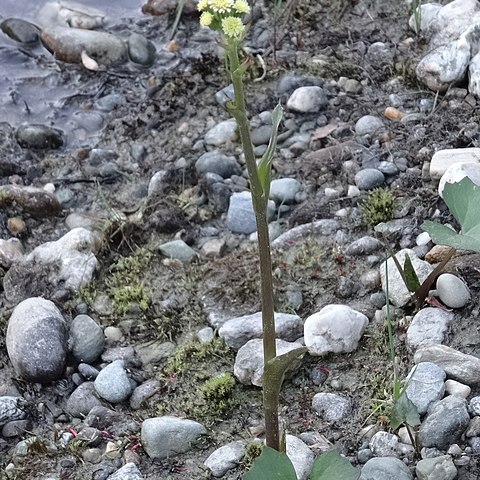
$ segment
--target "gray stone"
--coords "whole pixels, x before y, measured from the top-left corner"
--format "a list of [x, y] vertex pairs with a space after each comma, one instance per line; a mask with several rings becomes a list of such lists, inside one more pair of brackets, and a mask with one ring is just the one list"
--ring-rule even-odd
[[136, 345], [135, 349], [144, 367], [151, 364], [156, 364], [161, 362], [168, 358], [175, 350], [175, 345], [171, 342], [162, 342], [160, 339], [155, 341], [149, 341], [145, 343]]
[[93, 382], [84, 382], [74, 390], [67, 400], [66, 411], [73, 417], [81, 418], [86, 417], [93, 408], [103, 406], [102, 401], [97, 396]]
[[155, 379], [151, 379], [146, 381], [137, 387], [133, 392], [129, 400], [130, 406], [132, 409], [136, 410], [140, 409], [144, 402], [149, 398], [159, 391], [160, 387], [159, 381]]
[[129, 56], [131, 61], [137, 64], [144, 66], [150, 66], [154, 63], [156, 54], [156, 50], [154, 44], [149, 40], [142, 35], [136, 33], [132, 33], [129, 37], [127, 43]]
[[341, 395], [333, 393], [326, 393], [322, 392], [314, 395], [312, 402], [312, 407], [315, 412], [328, 422], [336, 423], [344, 421], [352, 413], [352, 405], [350, 399]]
[[41, 124], [27, 124], [19, 127], [16, 132], [16, 137], [17, 141], [21, 147], [39, 150], [54, 149], [60, 148], [64, 144], [63, 133], [61, 130]]
[[168, 172], [165, 170], [160, 170], [153, 175], [150, 180], [148, 187], [148, 197], [154, 196], [163, 193], [165, 189], [168, 185]]
[[471, 388], [468, 386], [454, 380], [450, 379], [445, 381], [445, 392], [449, 395], [454, 395], [463, 398], [468, 398], [471, 392]]
[[480, 416], [480, 396], [471, 397], [468, 408], [472, 415], [479, 416]]
[[79, 362], [92, 363], [100, 357], [105, 345], [105, 339], [102, 328], [92, 318], [87, 315], [78, 315], [72, 322], [70, 326], [70, 335], [69, 342], [73, 355]]
[[167, 242], [159, 246], [160, 252], [167, 257], [177, 259], [184, 262], [188, 262], [192, 260], [197, 255], [195, 251], [182, 240], [178, 239]]
[[398, 436], [384, 431], [379, 431], [373, 435], [369, 443], [369, 447], [373, 454], [377, 457], [394, 457], [398, 455], [397, 451], [399, 442]]
[[311, 449], [300, 439], [292, 435], [286, 434], [286, 453], [293, 465], [298, 480], [305, 480], [309, 479], [312, 468], [314, 462], [315, 456]]
[[[231, 347], [237, 349], [241, 348], [245, 343], [254, 338], [262, 338], [263, 333], [262, 322], [262, 311], [257, 313], [234, 318], [226, 321], [219, 329], [218, 335], [225, 340], [226, 344]], [[303, 332], [303, 322], [299, 316], [285, 313], [274, 313], [276, 337], [291, 342], [302, 336]]]
[[434, 345], [422, 348], [417, 351], [414, 356], [414, 362], [417, 364], [423, 362], [430, 362], [434, 363], [443, 369], [446, 373], [448, 377], [470, 386], [477, 385], [480, 383], [480, 359], [471, 355], [464, 354], [450, 347], [443, 345]]
[[0, 239], [0, 266], [1, 266], [7, 269], [14, 263], [21, 261], [24, 255], [23, 247], [20, 241], [16, 238], [11, 238], [7, 240]]
[[296, 89], [289, 98], [287, 102], [287, 108], [298, 113], [315, 113], [320, 111], [323, 107], [327, 105], [328, 101], [326, 94], [323, 89], [317, 86], [304, 86]]
[[[254, 385], [260, 387], [263, 385], [264, 360], [263, 355], [263, 343], [262, 339], [252, 339], [239, 349], [236, 356], [234, 366], [234, 375], [243, 385]], [[277, 351], [277, 355], [281, 355], [297, 348], [302, 348], [302, 344], [295, 342], [288, 342], [278, 339], [276, 341]], [[288, 370], [295, 371], [300, 365], [300, 361], [295, 361]]]
[[355, 256], [368, 255], [373, 253], [379, 250], [384, 248], [382, 242], [374, 237], [370, 236], [364, 236], [359, 239], [354, 241], [347, 246], [345, 250], [345, 254], [351, 256]]
[[197, 332], [197, 336], [198, 340], [202, 343], [207, 343], [211, 342], [214, 338], [215, 334], [213, 329], [210, 327], [204, 327]]
[[86, 379], [89, 380], [94, 379], [98, 376], [99, 370], [92, 366], [87, 364], [81, 363], [80, 363], [77, 368], [79, 373]]
[[41, 39], [46, 48], [53, 53], [56, 59], [68, 63], [82, 63], [82, 53], [83, 51], [97, 62], [102, 65], [108, 66], [125, 62], [127, 58], [127, 49], [125, 43], [119, 38], [112, 34], [99, 31], [94, 31], [77, 28], [54, 26], [43, 30], [41, 34]]
[[[2, 436], [5, 438], [12, 438], [18, 436], [23, 436], [29, 431], [31, 431], [31, 424], [30, 420], [13, 420], [8, 422], [3, 426], [2, 431]], [[0, 401], [1, 403], [1, 396]]]
[[145, 479], [137, 467], [133, 462], [129, 462], [131, 463], [127, 463], [113, 474], [109, 476], [107, 480], [141, 480]]
[[470, 419], [467, 409], [467, 404], [464, 399], [454, 396], [449, 396], [432, 405], [428, 415], [419, 428], [418, 438], [419, 442], [422, 447], [436, 447], [440, 449], [447, 449], [450, 445], [459, 441], [462, 435], [469, 425]]
[[205, 153], [198, 158], [195, 164], [196, 171], [200, 174], [215, 173], [219, 175], [223, 178], [228, 178], [234, 175], [241, 175], [242, 170], [236, 159], [233, 157], [225, 155], [217, 150]]
[[462, 163], [460, 164], [471, 163], [479, 164], [480, 160], [480, 148], [460, 148], [458, 149], [447, 149], [436, 151], [430, 162], [430, 176], [432, 180], [439, 181], [450, 166], [456, 163]]
[[422, 362], [413, 367], [407, 377], [407, 383], [406, 396], [410, 399], [417, 409], [418, 413], [421, 415], [426, 413], [430, 405], [442, 398], [445, 392], [445, 388], [444, 381], [446, 377], [445, 371], [433, 363], [429, 362]]
[[438, 277], [436, 285], [437, 289], [437, 293], [440, 299], [447, 307], [454, 308], [462, 308], [467, 304], [470, 299], [470, 293], [468, 289], [461, 279], [454, 275], [448, 273], [444, 273]]
[[364, 190], [370, 190], [375, 188], [380, 187], [385, 184], [385, 179], [384, 174], [380, 171], [374, 168], [367, 168], [359, 171], [355, 176], [355, 183], [359, 189]]
[[[240, 192], [238, 193], [234, 193], [230, 198], [230, 202], [227, 214], [226, 223], [227, 227], [234, 233], [239, 233], [248, 235], [256, 231], [256, 223], [252, 200], [251, 192]], [[273, 218], [275, 211], [275, 203], [269, 200], [267, 210], [269, 219]]]
[[400, 460], [394, 457], [379, 457], [370, 459], [363, 467], [361, 473], [360, 480], [412, 480], [413, 476], [407, 466]]
[[[395, 306], [402, 307], [406, 305], [411, 300], [411, 294], [406, 287], [400, 274], [395, 265], [394, 261], [391, 257], [387, 260], [388, 274], [388, 281], [389, 287], [388, 296], [390, 300]], [[428, 262], [420, 260], [413, 250], [409, 249], [404, 249], [396, 253], [396, 257], [400, 264], [400, 265], [404, 265], [406, 255], [408, 254], [409, 258], [421, 284], [433, 270], [433, 267]], [[386, 294], [386, 285], [385, 262], [383, 262], [380, 267], [380, 271], [382, 287]]]
[[235, 468], [239, 465], [245, 454], [246, 448], [244, 442], [240, 441], [234, 441], [217, 449], [205, 460], [204, 464], [211, 472], [214, 477], [222, 477], [229, 470]]
[[367, 135], [373, 135], [384, 129], [384, 124], [382, 120], [378, 117], [370, 115], [365, 115], [356, 122], [355, 129], [356, 134], [360, 136]]
[[392, 64], [394, 57], [394, 53], [388, 45], [382, 42], [373, 42], [369, 47], [366, 54], [366, 57], [370, 63], [378, 67], [384, 67], [385, 65]]
[[268, 144], [271, 136], [272, 130], [272, 125], [262, 125], [253, 129], [251, 133], [251, 140], [253, 145], [257, 146], [261, 145]]
[[436, 308], [427, 307], [419, 311], [414, 317], [407, 331], [407, 335], [406, 342], [411, 348], [415, 349], [443, 343], [444, 337], [449, 324], [454, 318], [454, 314], [450, 312]]
[[231, 84], [218, 91], [215, 95], [215, 99], [219, 105], [225, 108], [227, 103], [227, 102], [235, 100], [234, 99], [234, 91], [233, 84]]
[[6, 344], [9, 357], [17, 374], [28, 381], [34, 382], [47, 383], [62, 377], [66, 365], [67, 347], [67, 332], [66, 323], [62, 315], [53, 302], [38, 297], [34, 297], [23, 301], [14, 309], [8, 323], [6, 338]]
[[296, 195], [300, 190], [301, 186], [300, 182], [295, 179], [291, 178], [282, 178], [280, 179], [276, 179], [271, 182], [270, 191], [270, 198], [277, 203], [283, 203], [290, 204], [295, 202]]
[[127, 399], [131, 393], [132, 388], [128, 377], [125, 371], [123, 360], [116, 360], [101, 370], [94, 382], [95, 389], [98, 395], [111, 403], [119, 403]]
[[167, 416], [147, 419], [143, 421], [141, 431], [141, 439], [143, 448], [149, 457], [155, 459], [162, 459], [171, 458], [190, 450], [199, 437], [207, 433], [205, 427], [199, 423], [191, 420]]
[[22, 43], [26, 45], [33, 45], [39, 42], [39, 30], [36, 26], [31, 23], [21, 19], [15, 18], [9, 18], [0, 23], [0, 28], [2, 31], [4, 33], [13, 40], [17, 42]]
[[206, 144], [215, 146], [219, 146], [236, 141], [238, 136], [237, 131], [238, 126], [235, 120], [231, 119], [231, 120], [222, 121], [210, 129], [205, 135], [204, 140]]
[[345, 92], [350, 93], [356, 94], [357, 93], [361, 93], [361, 92], [363, 88], [362, 84], [357, 80], [355, 79], [347, 79], [343, 88], [344, 88]]
[[21, 397], [5, 396], [0, 396], [0, 427], [4, 426], [6, 423], [17, 420], [21, 420], [25, 417], [25, 413], [22, 407], [27, 404]]
[[289, 247], [293, 244], [303, 240], [310, 235], [315, 237], [320, 236], [333, 236], [339, 231], [340, 225], [338, 221], [333, 219], [323, 219], [295, 227], [289, 230], [272, 242], [272, 248], [280, 248]]
[[354, 351], [358, 347], [358, 343], [364, 332], [368, 324], [368, 318], [364, 315], [345, 305], [327, 305], [318, 312], [305, 319], [304, 332], [305, 343], [311, 355], [323, 355], [330, 352], [339, 353], [346, 353]]

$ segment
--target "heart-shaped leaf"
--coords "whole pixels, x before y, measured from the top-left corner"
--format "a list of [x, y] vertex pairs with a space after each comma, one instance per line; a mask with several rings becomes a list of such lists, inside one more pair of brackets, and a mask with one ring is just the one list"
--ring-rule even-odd
[[357, 480], [360, 476], [360, 471], [353, 467], [347, 459], [341, 456], [339, 452], [335, 449], [327, 452], [318, 457], [313, 466], [311, 477], [311, 480]]
[[296, 474], [293, 466], [287, 455], [279, 452], [269, 447], [265, 447], [259, 457], [255, 460], [251, 469], [243, 476], [243, 480], [297, 480]]
[[395, 430], [401, 425], [405, 423], [411, 426], [416, 426], [420, 425], [420, 418], [417, 409], [413, 403], [408, 397], [405, 390], [396, 401], [395, 401], [390, 418], [390, 424], [393, 430]]

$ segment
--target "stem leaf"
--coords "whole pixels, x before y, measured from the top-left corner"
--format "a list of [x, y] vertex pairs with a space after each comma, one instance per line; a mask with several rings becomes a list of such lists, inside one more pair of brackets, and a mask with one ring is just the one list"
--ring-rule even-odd
[[293, 466], [290, 460], [286, 454], [283, 454], [269, 447], [265, 447], [259, 457], [255, 460], [251, 469], [244, 475], [243, 480], [297, 480], [296, 474]]
[[408, 254], [406, 254], [404, 261], [404, 270], [406, 281], [406, 287], [411, 293], [415, 293], [421, 287], [420, 282]]

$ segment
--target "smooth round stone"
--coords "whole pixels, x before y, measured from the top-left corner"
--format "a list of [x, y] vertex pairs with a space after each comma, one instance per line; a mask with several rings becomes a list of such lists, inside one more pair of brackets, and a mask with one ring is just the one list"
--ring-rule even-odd
[[95, 389], [99, 396], [112, 403], [119, 403], [127, 399], [131, 393], [132, 389], [130, 381], [125, 371], [123, 360], [116, 360], [101, 370], [94, 382]]
[[0, 28], [3, 32], [5, 34], [13, 40], [17, 42], [21, 43], [25, 45], [33, 45], [39, 42], [39, 29], [29, 22], [21, 19], [15, 18], [10, 18], [5, 20], [0, 24]]
[[300, 190], [301, 186], [300, 182], [293, 178], [282, 178], [280, 179], [276, 179], [271, 182], [270, 191], [270, 198], [274, 200], [277, 203], [284, 203], [289, 204], [295, 202], [296, 195]]
[[402, 461], [397, 458], [391, 457], [378, 457], [368, 460], [362, 469], [361, 479], [370, 480], [412, 480], [413, 477], [409, 469]]
[[152, 42], [141, 35], [136, 33], [132, 33], [129, 37], [127, 43], [129, 56], [131, 61], [137, 64], [144, 66], [149, 66], [153, 64], [155, 60], [156, 52], [155, 46]]
[[445, 390], [449, 395], [453, 395], [467, 399], [471, 392], [471, 388], [467, 385], [461, 383], [451, 379], [445, 380]]
[[79, 362], [92, 363], [97, 360], [103, 351], [105, 344], [105, 340], [102, 328], [90, 317], [87, 315], [78, 315], [72, 322], [70, 329], [70, 337], [69, 341], [71, 346], [73, 355]]
[[333, 393], [328, 393], [322, 392], [315, 395], [312, 401], [312, 408], [324, 419], [329, 422], [336, 423], [345, 420], [350, 415], [352, 408], [351, 401], [346, 397]]
[[300, 113], [314, 113], [319, 112], [321, 108], [325, 106], [328, 102], [326, 94], [323, 89], [317, 86], [304, 86], [296, 89], [287, 101], [287, 107], [291, 110]]
[[360, 136], [367, 135], [373, 135], [377, 133], [384, 128], [384, 124], [382, 120], [378, 117], [371, 115], [367, 115], [362, 117], [356, 122], [355, 129], [356, 134]]
[[30, 124], [21, 126], [17, 129], [16, 136], [17, 141], [21, 147], [35, 149], [56, 149], [61, 147], [64, 143], [62, 131], [58, 129], [39, 124]]
[[251, 135], [251, 140], [254, 146], [265, 145], [263, 144], [268, 144], [272, 131], [272, 125], [261, 125], [261, 126], [252, 130]]
[[72, 417], [81, 418], [87, 416], [92, 408], [96, 407], [103, 406], [102, 402], [97, 396], [93, 382], [84, 382], [75, 389], [67, 400], [66, 410]]
[[437, 293], [441, 301], [447, 306], [451, 308], [461, 308], [465, 306], [470, 299], [470, 293], [468, 289], [461, 279], [454, 275], [449, 273], [444, 273], [437, 278]]
[[417, 236], [416, 241], [417, 246], [423, 246], [427, 245], [431, 242], [431, 238], [428, 232], [422, 232]]
[[225, 155], [217, 150], [208, 152], [200, 156], [195, 163], [196, 172], [200, 174], [213, 173], [220, 175], [223, 178], [228, 178], [234, 175], [241, 175], [242, 170], [236, 159], [233, 157]]
[[343, 88], [344, 88], [345, 92], [350, 93], [356, 94], [361, 92], [363, 88], [361, 84], [358, 80], [352, 79], [347, 79]]
[[383, 173], [376, 169], [372, 168], [367, 168], [359, 171], [355, 176], [355, 182], [358, 188], [362, 190], [370, 190], [381, 186], [384, 184], [385, 180]]
[[215, 146], [219, 147], [220, 146], [230, 142], [234, 142], [237, 138], [237, 122], [234, 120], [227, 120], [219, 123], [209, 130], [205, 135], [204, 139], [206, 144]]

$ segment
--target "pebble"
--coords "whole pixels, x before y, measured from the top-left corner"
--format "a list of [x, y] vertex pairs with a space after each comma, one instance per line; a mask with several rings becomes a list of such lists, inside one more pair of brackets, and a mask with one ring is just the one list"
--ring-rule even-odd
[[380, 187], [385, 184], [385, 179], [384, 174], [380, 171], [374, 168], [367, 168], [359, 171], [355, 176], [355, 182], [357, 186], [360, 190], [370, 190], [375, 188]]
[[476, 416], [472, 418], [471, 419], [468, 428], [465, 433], [466, 438], [477, 437], [480, 435], [480, 417]]
[[92, 318], [87, 315], [79, 315], [75, 317], [70, 326], [70, 333], [69, 342], [73, 355], [79, 362], [92, 363], [100, 357], [105, 345], [105, 338], [101, 327]]
[[245, 455], [246, 448], [244, 442], [240, 441], [234, 441], [223, 446], [217, 449], [209, 455], [209, 457], [205, 460], [204, 465], [210, 470], [212, 475], [217, 478], [221, 477], [227, 473], [227, 471], [237, 467]]
[[182, 261], [183, 262], [189, 262], [197, 256], [196, 252], [188, 245], [182, 240], [178, 239], [179, 240], [174, 240], [164, 243], [159, 246], [159, 250], [164, 256]]
[[36, 45], [39, 41], [39, 31], [37, 27], [31, 23], [18, 18], [9, 18], [1, 22], [0, 27], [3, 33], [13, 40], [27, 46]]
[[[226, 321], [220, 328], [218, 332], [219, 337], [224, 339], [226, 344], [230, 347], [238, 350], [250, 340], [254, 338], [262, 338], [263, 333], [262, 320], [262, 311], [257, 313], [233, 318]], [[286, 341], [292, 342], [301, 337], [303, 333], [303, 321], [299, 316], [285, 313], [274, 313], [276, 337]]]
[[25, 300], [15, 307], [9, 320], [6, 336], [6, 345], [9, 357], [17, 375], [31, 382], [47, 383], [62, 377], [66, 365], [67, 349], [67, 330], [66, 323], [61, 313], [53, 302], [39, 297], [35, 297]]
[[25, 416], [25, 412], [23, 409], [23, 404], [27, 405], [21, 397], [5, 396], [0, 396], [0, 427], [2, 427], [9, 422], [18, 420], [22, 420]]
[[373, 42], [368, 48], [366, 55], [366, 57], [371, 64], [379, 67], [383, 67], [388, 64], [392, 64], [394, 57], [394, 53], [390, 47], [386, 44], [382, 42]]
[[433, 156], [430, 163], [430, 176], [432, 180], [439, 181], [450, 166], [457, 163], [462, 163], [460, 164], [468, 163], [479, 164], [480, 160], [480, 148], [476, 147], [470, 148], [446, 149], [437, 151]]
[[131, 61], [135, 63], [146, 67], [150, 66], [154, 63], [156, 55], [156, 50], [154, 44], [143, 36], [136, 33], [132, 33], [128, 38], [127, 43], [129, 56]]
[[200, 250], [202, 254], [206, 257], [222, 257], [225, 253], [227, 249], [227, 244], [225, 239], [221, 238], [213, 238], [206, 241], [203, 244]]
[[148, 341], [145, 343], [136, 345], [135, 349], [141, 362], [145, 366], [152, 364], [157, 364], [163, 361], [168, 358], [172, 354], [175, 349], [175, 345], [171, 342], [162, 342], [160, 339], [155, 341]]
[[318, 113], [328, 102], [327, 96], [325, 92], [321, 87], [315, 86], [305, 86], [296, 89], [289, 98], [287, 102], [287, 108], [292, 111], [300, 113]]
[[408, 467], [400, 460], [394, 457], [378, 457], [368, 460], [367, 462], [362, 468], [362, 472], [359, 480], [413, 480], [413, 477]]
[[97, 464], [101, 462], [103, 453], [101, 449], [99, 448], [88, 448], [82, 453], [82, 457], [85, 462], [92, 464]]
[[262, 125], [258, 127], [253, 129], [251, 133], [251, 140], [254, 146], [266, 145], [269, 143], [272, 132], [272, 125], [270, 124], [268, 125]]
[[238, 137], [238, 132], [237, 134], [238, 126], [236, 120], [227, 120], [219, 123], [209, 130], [205, 135], [204, 140], [206, 144], [216, 146], [218, 147], [236, 141]]
[[131, 463], [127, 463], [113, 474], [108, 477], [107, 480], [145, 480], [135, 463], [129, 462]]
[[446, 184], [448, 183], [452, 184], [460, 182], [463, 178], [468, 177], [476, 186], [480, 185], [480, 163], [455, 163], [449, 167], [442, 176], [440, 180], [438, 188], [439, 196], [443, 199], [443, 192]]
[[377, 457], [395, 457], [399, 454], [397, 452], [399, 441], [398, 437], [396, 435], [383, 431], [379, 431], [373, 435], [369, 443], [369, 447], [373, 454]]
[[124, 42], [119, 38], [112, 34], [105, 32], [58, 26], [52, 26], [44, 29], [41, 33], [41, 39], [45, 47], [54, 55], [56, 59], [68, 63], [82, 63], [82, 52], [85, 52], [89, 57], [94, 58], [98, 64], [108, 66], [125, 62], [127, 58], [127, 48]]
[[233, 84], [231, 84], [218, 91], [215, 95], [215, 99], [220, 106], [224, 108], [225, 108], [228, 101], [233, 101], [234, 97], [234, 91]]
[[360, 94], [363, 89], [362, 85], [358, 80], [354, 79], [347, 79], [345, 83], [343, 88], [346, 93], [358, 94], [359, 92]]
[[417, 351], [414, 356], [414, 361], [416, 364], [427, 361], [434, 363], [443, 369], [446, 373], [448, 377], [470, 386], [477, 385], [480, 383], [480, 359], [474, 356], [465, 354], [448, 346], [442, 345], [433, 345], [431, 346], [422, 348]]
[[308, 317], [305, 322], [304, 329], [304, 335], [305, 343], [311, 355], [319, 356], [330, 352], [339, 353], [346, 353], [354, 351], [358, 347], [358, 343], [364, 332], [368, 324], [368, 318], [364, 315], [348, 306], [344, 305], [327, 305], [318, 312]]
[[103, 406], [102, 401], [97, 396], [93, 382], [84, 382], [76, 388], [68, 398], [66, 406], [66, 410], [72, 417], [81, 418], [87, 416], [94, 407], [99, 407]]
[[272, 180], [270, 187], [270, 198], [278, 204], [290, 204], [295, 202], [296, 195], [300, 191], [301, 187], [300, 182], [293, 178], [283, 178], [279, 179]]
[[371, 115], [365, 115], [358, 120], [355, 125], [355, 131], [358, 136], [362, 136], [367, 135], [373, 136], [374, 135], [385, 128], [382, 119], [378, 117]]
[[300, 439], [292, 435], [287, 434], [285, 438], [286, 442], [286, 453], [292, 463], [298, 480], [305, 480], [309, 479], [315, 457], [313, 451]]
[[137, 410], [141, 408], [145, 401], [159, 391], [160, 387], [159, 381], [155, 379], [151, 379], [146, 381], [140, 385], [136, 388], [134, 390], [129, 400], [130, 406], [132, 409]]
[[454, 313], [436, 308], [427, 307], [421, 310], [414, 316], [413, 320], [407, 330], [406, 343], [413, 349], [438, 344], [442, 344], [449, 324], [454, 320]]
[[423, 232], [419, 234], [416, 239], [416, 245], [419, 246], [423, 246], [427, 245], [431, 242], [431, 238], [428, 232]]
[[[5, 424], [2, 429], [2, 436], [5, 438], [12, 438], [18, 436], [23, 436], [29, 431], [31, 431], [31, 424], [30, 420], [12, 420]], [[1, 420], [0, 423], [1, 425]]]
[[101, 370], [94, 382], [95, 389], [98, 395], [111, 403], [119, 403], [127, 399], [131, 393], [132, 388], [128, 377], [124, 368], [124, 360], [116, 360]]
[[[255, 216], [252, 201], [252, 197], [250, 192], [240, 192], [236, 193], [233, 193], [230, 199], [229, 207], [227, 213], [226, 224], [231, 232], [249, 235], [250, 234], [257, 230]], [[269, 221], [273, 218], [275, 211], [275, 204], [273, 201], [269, 200], [267, 208]]]
[[194, 421], [190, 420], [167, 416], [161, 417], [150, 418], [143, 421], [141, 431], [141, 439], [142, 445], [149, 458], [162, 460], [167, 458], [171, 458], [185, 452], [189, 451], [201, 435], [205, 435], [207, 432], [204, 426]]
[[121, 329], [117, 327], [113, 326], [107, 326], [104, 330], [104, 335], [107, 342], [111, 342], [113, 343], [120, 342], [123, 338], [123, 333]]
[[57, 149], [64, 145], [64, 133], [59, 129], [40, 124], [27, 124], [19, 127], [16, 132], [16, 137], [17, 141], [21, 147], [37, 150], [42, 150]]
[[215, 173], [219, 175], [223, 178], [228, 178], [234, 175], [241, 175], [242, 171], [240, 166], [235, 158], [230, 156], [225, 155], [217, 150], [205, 153], [198, 158], [195, 164], [195, 167], [198, 174]]
[[88, 380], [95, 379], [99, 372], [96, 368], [90, 365], [84, 363], [80, 363], [77, 368], [79, 372], [84, 378]]
[[418, 436], [419, 444], [424, 447], [436, 447], [440, 449], [446, 449], [453, 443], [457, 443], [469, 425], [470, 419], [467, 409], [467, 404], [464, 399], [454, 396], [448, 396], [432, 405], [426, 418], [422, 423], [419, 429]]
[[458, 277], [449, 273], [443, 273], [438, 277], [436, 285], [438, 295], [440, 299], [447, 307], [454, 308], [463, 308], [470, 300], [470, 292], [462, 280]]
[[340, 229], [340, 225], [338, 221], [334, 219], [324, 219], [320, 220], [317, 220], [313, 222], [300, 225], [289, 230], [272, 242], [272, 248], [284, 248], [289, 247], [305, 238], [306, 236], [311, 235], [316, 237], [320, 236], [334, 236]]
[[[263, 343], [262, 339], [252, 339], [240, 348], [237, 353], [234, 364], [234, 375], [243, 385], [254, 385], [260, 387], [263, 385], [264, 359], [263, 354]], [[287, 342], [283, 340], [276, 339], [277, 355], [281, 355], [295, 349], [304, 347], [301, 343], [295, 342]], [[288, 370], [293, 371], [299, 367], [301, 362], [299, 360], [294, 362]]]
[[449, 379], [445, 383], [445, 391], [450, 395], [454, 395], [466, 399], [470, 395], [471, 391], [470, 387], [454, 380]]
[[472, 414], [473, 415], [480, 416], [480, 396], [474, 396], [476, 397], [472, 397], [469, 403], [469, 410]]
[[450, 456], [451, 455], [443, 455], [438, 457], [423, 459], [418, 462], [415, 469], [418, 480], [453, 480], [457, 475], [457, 470]]
[[383, 245], [381, 241], [371, 236], [365, 236], [354, 241], [347, 246], [345, 250], [345, 254], [349, 256], [355, 256], [368, 255], [383, 249]]
[[[404, 283], [402, 278], [394, 263], [393, 259], [391, 257], [387, 260], [388, 274], [388, 281], [389, 287], [388, 296], [390, 300], [395, 306], [402, 307], [409, 303], [411, 295]], [[396, 257], [402, 267], [404, 265], [405, 257], [407, 253], [420, 282], [421, 284], [433, 270], [433, 267], [428, 262], [420, 260], [413, 250], [409, 249], [403, 249], [396, 253]], [[385, 293], [386, 293], [385, 261], [380, 265], [380, 271], [382, 287]]]
[[7, 240], [0, 239], [0, 266], [1, 266], [7, 269], [14, 263], [21, 260], [24, 256], [24, 252], [23, 247], [20, 241], [16, 238], [11, 238]]
[[445, 392], [445, 382], [446, 374], [443, 369], [431, 362], [421, 362], [412, 368], [407, 378], [407, 385], [406, 394], [415, 406], [419, 414], [422, 415], [426, 413], [430, 405], [442, 398]]
[[352, 403], [350, 399], [339, 394], [322, 392], [317, 394], [313, 397], [312, 404], [313, 410], [325, 420], [332, 423], [337, 423], [345, 420], [352, 414]]

